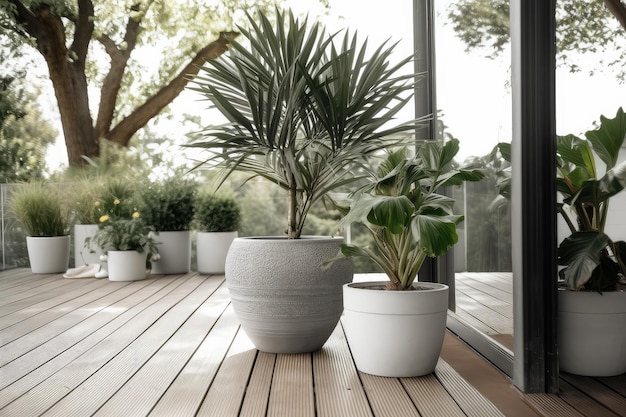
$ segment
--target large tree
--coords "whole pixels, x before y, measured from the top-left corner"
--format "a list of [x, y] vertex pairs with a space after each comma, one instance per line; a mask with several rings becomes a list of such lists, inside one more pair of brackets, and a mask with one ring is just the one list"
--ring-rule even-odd
[[[570, 67], [572, 71], [579, 70], [577, 63], [567, 59], [570, 53], [592, 53], [603, 51], [611, 53], [605, 60], [597, 63], [596, 68], [614, 67], [619, 78], [623, 79], [625, 74], [623, 63], [626, 56], [626, 5], [623, 0], [557, 0], [556, 20], [557, 24], [557, 46], [559, 63]], [[509, 41], [509, 0], [461, 0], [450, 5], [447, 14], [457, 35], [465, 44], [468, 50], [486, 48], [491, 52], [490, 56], [496, 56], [503, 52]]]
[[[244, 10], [258, 7], [266, 8], [275, 2], [268, 0], [234, 0], [210, 2], [199, 0], [0, 0], [0, 49], [17, 50], [28, 45], [36, 48], [46, 62], [59, 110], [70, 166], [79, 166], [85, 163], [83, 156], [93, 158], [99, 155], [99, 141], [104, 138], [125, 147], [133, 135], [160, 112], [182, 92], [190, 76], [197, 73], [199, 65], [207, 59], [213, 59], [226, 51], [230, 40], [237, 33], [232, 31], [233, 17], [242, 14]], [[134, 58], [134, 53], [143, 52], [142, 57]]]

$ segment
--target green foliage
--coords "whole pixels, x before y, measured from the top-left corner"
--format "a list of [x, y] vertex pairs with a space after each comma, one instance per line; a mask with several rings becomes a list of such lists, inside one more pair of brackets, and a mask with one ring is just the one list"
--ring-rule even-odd
[[342, 244], [340, 259], [346, 257], [363, 257], [374, 261], [387, 275], [390, 281], [387, 288], [394, 290], [410, 289], [426, 257], [435, 257], [443, 254], [458, 241], [456, 227], [464, 218], [453, 213], [454, 199], [436, 193], [442, 187], [459, 185], [466, 181], [480, 181], [484, 175], [480, 169], [450, 168], [454, 157], [458, 152], [459, 142], [455, 138], [443, 144], [439, 142], [426, 142], [418, 146], [416, 157], [408, 157], [406, 147], [392, 152], [380, 164], [375, 175], [368, 184], [347, 200], [337, 200], [337, 206], [346, 214], [340, 224], [347, 225], [356, 222], [367, 228], [373, 239], [373, 245], [362, 247], [352, 244]]
[[113, 250], [123, 251], [130, 250], [134, 250], [141, 253], [147, 251], [149, 255], [148, 260], [154, 259], [158, 252], [157, 242], [150, 234], [156, 230], [142, 219], [138, 211], [134, 211], [129, 215], [127, 214], [132, 206], [132, 200], [122, 200], [114, 199], [111, 206], [105, 205], [99, 207], [98, 211], [99, 216], [98, 230], [94, 236], [85, 239], [85, 247], [89, 248], [93, 250], [95, 245], [104, 251]]
[[140, 191], [141, 195], [141, 212], [146, 222], [152, 226], [158, 231], [176, 231], [189, 230], [194, 214], [194, 197], [197, 187], [196, 181], [176, 176], [159, 182], [155, 182], [148, 184]]
[[368, 157], [398, 141], [393, 136], [414, 129], [414, 122], [389, 128], [389, 124], [409, 99], [415, 80], [414, 74], [402, 74], [413, 57], [409, 57], [394, 66], [388, 62], [394, 48], [383, 45], [371, 52], [367, 48], [367, 43], [359, 44], [357, 35], [328, 35], [320, 25], [297, 19], [290, 13], [278, 12], [274, 23], [263, 13], [248, 16], [250, 30], [240, 27], [245, 43], [234, 41], [229, 56], [207, 62], [194, 81], [195, 89], [205, 96], [228, 120], [226, 124], [208, 127], [190, 146], [205, 148], [212, 152], [207, 164], [222, 168], [226, 178], [236, 169], [267, 179], [285, 190], [288, 198], [287, 233], [290, 238], [299, 238], [311, 207], [328, 193], [355, 180], [353, 173], [360, 166], [366, 166]]
[[[27, 91], [12, 77], [0, 77], [0, 182], [20, 182], [32, 179], [41, 179], [46, 168], [45, 156], [47, 147], [55, 141], [57, 133], [42, 117], [40, 110], [36, 105], [36, 94]], [[16, 77], [21, 75], [15, 73]]]
[[24, 227], [29, 236], [41, 237], [60, 236], [67, 235], [69, 230], [69, 208], [66, 203], [62, 186], [40, 181], [35, 181], [16, 185], [9, 197], [8, 205], [9, 209], [16, 217]]
[[222, 195], [207, 192], [203, 192], [195, 195], [194, 206], [195, 210], [194, 217], [194, 223], [195, 227], [198, 231], [209, 232], [224, 232], [237, 231], [241, 217], [241, 210], [237, 201], [232, 196]]
[[[104, 214], [115, 211], [120, 215], [129, 217], [136, 208], [133, 199], [135, 192], [135, 187], [133, 182], [122, 177], [118, 177], [95, 175], [84, 175], [71, 181], [68, 193], [68, 200], [72, 206], [74, 221], [81, 224], [95, 224], [99, 223], [99, 218]], [[121, 206], [115, 205], [115, 200], [129, 202]]]
[[[581, 70], [571, 58], [571, 53], [591, 54], [603, 51], [609, 53], [607, 60], [600, 59], [596, 64], [595, 70], [616, 69], [618, 78], [623, 79], [624, 75], [623, 63], [626, 56], [626, 29], [621, 26], [602, 1], [574, 0], [557, 1], [556, 17], [557, 27], [557, 58], [560, 64], [568, 66], [572, 72]], [[492, 51], [491, 58], [499, 55], [504, 51], [510, 40], [509, 29], [509, 0], [461, 0], [450, 5], [447, 14], [457, 35], [470, 51], [485, 48]]]
[[[617, 165], [617, 157], [626, 137], [626, 115], [621, 107], [614, 118], [600, 117], [600, 126], [585, 133], [586, 140], [573, 135], [557, 136], [557, 188], [564, 200], [557, 207], [572, 232], [558, 247], [558, 263], [566, 267], [559, 272], [569, 289], [580, 290], [602, 291], [614, 289], [620, 276], [626, 276], [626, 242], [613, 242], [605, 232], [610, 198], [622, 192], [626, 184], [626, 161]], [[605, 174], [599, 178], [594, 155], [605, 164]]]

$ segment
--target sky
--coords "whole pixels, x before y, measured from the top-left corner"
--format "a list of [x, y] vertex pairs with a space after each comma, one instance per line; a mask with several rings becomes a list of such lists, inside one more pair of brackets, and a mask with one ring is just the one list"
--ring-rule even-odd
[[[464, 46], [455, 36], [451, 27], [445, 24], [445, 13], [452, 0], [436, 0], [436, 59], [437, 107], [443, 115], [441, 119], [447, 127], [447, 132], [460, 140], [462, 145], [457, 159], [462, 160], [470, 156], [481, 156], [489, 153], [495, 144], [502, 141], [511, 142], [511, 97], [509, 84], [510, 72], [510, 61], [507, 56], [494, 60], [486, 58], [480, 53], [467, 54], [464, 50]], [[581, 134], [592, 127], [593, 122], [599, 120], [599, 115], [614, 116], [618, 108], [626, 104], [626, 85], [620, 85], [613, 74], [596, 73], [592, 78], [587, 72], [571, 74], [565, 69], [559, 68], [557, 72], [556, 110], [557, 118], [557, 134]], [[328, 29], [355, 29], [373, 45], [377, 45], [387, 40], [398, 42], [397, 51], [401, 58], [413, 53], [412, 16], [412, 0], [385, 0], [383, 8], [378, 2], [374, 8], [361, 0], [332, 0], [330, 16], [324, 18]], [[175, 114], [198, 112], [199, 107], [196, 96], [186, 91], [172, 104]], [[180, 116], [172, 121], [163, 124], [163, 129], [171, 129], [172, 142], [163, 150], [174, 149], [179, 152], [178, 146], [186, 141], [179, 124]], [[48, 161], [52, 169], [67, 163], [65, 147], [61, 138], [56, 145], [49, 150]], [[300, 0], [292, 5], [295, 11], [307, 12], [314, 17], [320, 10], [312, 6], [316, 2], [311, 0]], [[412, 117], [413, 107], [407, 107], [406, 118]]]

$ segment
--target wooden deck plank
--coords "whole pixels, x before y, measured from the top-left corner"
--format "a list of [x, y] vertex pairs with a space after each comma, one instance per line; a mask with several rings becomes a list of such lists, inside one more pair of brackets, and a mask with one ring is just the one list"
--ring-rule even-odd
[[[168, 301], [167, 311], [143, 333], [114, 357], [63, 398], [57, 402], [44, 414], [48, 417], [64, 417], [68, 415], [85, 416], [91, 416], [98, 410], [144, 366], [164, 345], [178, 330], [188, 318], [206, 299], [216, 287], [215, 281], [204, 281], [193, 277], [187, 282], [194, 283], [189, 293], [182, 299], [174, 302]], [[195, 291], [196, 287], [207, 287], [202, 291]]]
[[73, 285], [69, 283], [49, 291], [46, 291], [36, 296], [6, 305], [1, 308], [0, 329], [8, 327], [39, 314], [70, 301], [90, 291], [107, 285], [107, 280], [84, 280], [80, 286]]
[[5, 304], [5, 297], [11, 296], [15, 294], [24, 294], [28, 295], [28, 291], [29, 291], [42, 285], [42, 279], [39, 275], [31, 273], [29, 269], [23, 268], [1, 271], [0, 272], [0, 292], [3, 296], [0, 299], [0, 305]]
[[[178, 276], [152, 276], [149, 280], [132, 283], [115, 283], [96, 279], [66, 280], [57, 275], [43, 276], [20, 270], [0, 273], [0, 287], [20, 296], [9, 300], [13, 322], [3, 334], [13, 339], [1, 353], [12, 352], [13, 359], [0, 368], [0, 417], [35, 416], [89, 416], [230, 417], [344, 417], [414, 416], [427, 417], [498, 416], [502, 414], [442, 359], [434, 374], [418, 378], [383, 378], [357, 373], [342, 328], [338, 327], [322, 350], [311, 354], [279, 355], [257, 352], [240, 328], [223, 285], [223, 276], [213, 277], [191, 273]], [[608, 378], [584, 378], [563, 374], [562, 393], [524, 395], [523, 399], [542, 416], [603, 417], [626, 416], [626, 375]], [[496, 286], [506, 284], [507, 274], [483, 282]], [[63, 293], [54, 290], [54, 282], [65, 284]], [[472, 285], [468, 292], [475, 294], [481, 291]], [[0, 307], [6, 299], [0, 289]], [[97, 280], [101, 288], [88, 287]], [[18, 302], [23, 304], [21, 310], [13, 310]], [[17, 348], [18, 342], [24, 342], [21, 352]]]
[[508, 302], [498, 297], [493, 294], [480, 289], [478, 289], [470, 285], [463, 281], [459, 281], [456, 285], [457, 290], [498, 313], [499, 314], [512, 320], [513, 314], [512, 302]]
[[277, 356], [268, 405], [268, 417], [315, 417], [315, 408], [313, 388], [312, 362], [310, 354], [302, 354], [280, 355]]
[[465, 414], [440, 383], [433, 373], [419, 378], [401, 378], [400, 380], [405, 389], [422, 417], [437, 417], [441, 416], [452, 417], [464, 417]]
[[595, 378], [600, 382], [614, 391], [618, 393], [622, 396], [626, 397], [626, 374], [621, 375], [612, 377]]
[[360, 375], [366, 394], [369, 400], [375, 417], [394, 417], [398, 416], [409, 417], [420, 417], [420, 416], [411, 399], [397, 378], [386, 378], [374, 376], [361, 372]]
[[[236, 417], [241, 409], [247, 386], [258, 352], [243, 331], [239, 329], [231, 347], [220, 366], [219, 362], [215, 364], [213, 371], [217, 373], [198, 413], [197, 417]], [[163, 414], [164, 417], [170, 416], [174, 414]], [[173, 401], [173, 411], [177, 406]], [[237, 330], [239, 326], [230, 326]]]
[[457, 313], [464, 312], [474, 317], [479, 320], [499, 334], [513, 334], [513, 324], [512, 320], [492, 310], [480, 303], [468, 297], [464, 297], [464, 298], [457, 296], [456, 300], [457, 309]]
[[571, 406], [557, 395], [553, 394], [528, 394], [524, 396], [524, 401], [540, 415], [550, 417], [586, 417]]
[[[33, 388], [84, 354], [118, 330], [141, 312], [153, 304], [178, 285], [185, 281], [181, 280], [160, 279], [152, 281], [152, 285], [143, 288], [120, 304], [110, 307], [117, 316], [107, 324], [90, 334], [84, 333], [84, 338], [54, 357], [46, 349], [45, 343], [36, 350], [31, 352], [37, 359], [46, 362], [41, 364], [37, 361], [32, 365], [28, 364], [28, 354], [0, 369], [3, 381], [7, 377], [7, 387], [0, 391], [0, 408], [5, 406]], [[15, 372], [4, 373], [5, 369], [9, 372], [12, 368]], [[20, 369], [24, 370], [20, 377]], [[55, 351], [52, 345], [50, 351]], [[95, 356], [91, 351], [91, 356]]]
[[498, 273], [494, 272], [486, 273], [476, 273], [460, 272], [455, 275], [458, 281], [461, 281], [472, 287], [484, 292], [491, 294], [499, 299], [512, 303], [512, 273]]
[[566, 381], [561, 379], [559, 386], [560, 390], [559, 397], [560, 398], [569, 404], [575, 409], [582, 414], [589, 417], [617, 417], [617, 414], [604, 407], [584, 393], [580, 391]]
[[372, 416], [372, 412], [356, 368], [352, 359], [341, 323], [335, 329], [328, 341], [320, 351], [313, 353], [313, 371], [315, 382], [317, 417], [353, 416], [366, 417]]
[[472, 386], [468, 383], [449, 365], [444, 360], [439, 360], [435, 372], [435, 374], [441, 383], [454, 399], [468, 417], [502, 417], [503, 415], [493, 404], [484, 397]]
[[0, 366], [7, 363], [33, 349], [69, 329], [116, 302], [123, 296], [124, 292], [118, 293], [123, 286], [108, 285], [99, 287], [73, 299], [61, 306], [57, 306], [27, 319], [21, 321], [17, 324], [0, 330], [0, 338], [2, 345], [0, 349]]
[[[122, 387], [100, 408], [92, 415], [100, 417], [115, 417], [123, 415], [130, 415], [135, 417], [146, 416], [152, 409], [157, 401], [162, 397], [222, 314], [230, 302], [227, 289], [223, 286], [214, 293], [212, 286], [193, 293], [206, 297], [206, 292], [212, 292], [211, 298], [206, 298], [196, 311], [179, 309], [178, 313], [184, 320], [186, 313], [190, 313], [184, 322], [158, 350], [155, 354], [150, 357], [132, 377], [124, 381]], [[195, 302], [187, 297], [183, 302], [194, 306]], [[175, 411], [178, 416], [185, 415], [179, 411]], [[195, 412], [187, 415], [193, 416]]]
[[1, 377], [0, 384], [1, 389], [61, 354], [116, 318], [124, 311], [133, 307], [151, 293], [141, 291], [148, 284], [143, 286], [125, 286], [116, 291], [117, 300], [111, 303], [65, 331], [59, 333], [48, 339], [42, 339], [40, 344], [35, 348], [26, 352], [15, 360], [0, 368]]
[[264, 352], [258, 352], [255, 364], [250, 379], [239, 417], [267, 417], [268, 401], [271, 389], [274, 370], [276, 363], [277, 355]]
[[569, 374], [561, 374], [561, 378], [575, 388], [585, 393], [585, 395], [597, 402], [621, 417], [626, 417], [626, 398], [618, 393], [608, 388], [600, 382], [592, 378], [588, 378]]
[[[81, 398], [85, 401], [90, 402], [89, 396], [81, 395], [80, 390], [73, 391], [79, 386], [89, 379], [94, 374], [109, 363], [113, 359], [123, 355], [122, 359], [126, 361], [123, 366], [110, 373], [115, 377], [115, 372], [120, 371], [116, 379], [128, 374], [124, 367], [136, 361], [135, 353], [145, 353], [150, 337], [156, 340], [167, 337], [162, 327], [176, 323], [162, 320], [172, 307], [193, 292], [202, 281], [193, 276], [184, 281], [164, 297], [162, 297], [133, 317], [120, 328], [40, 384], [25, 393], [0, 411], [0, 416], [30, 415], [35, 416], [39, 415], [52, 407], [56, 407], [54, 412], [60, 415], [72, 415], [68, 410], [72, 409], [78, 411], [73, 415], [84, 416], [90, 415], [79, 409]], [[69, 404], [70, 408], [64, 409], [66, 402], [62, 400], [72, 393], [79, 398], [75, 404]], [[112, 364], [107, 368], [111, 370]]]

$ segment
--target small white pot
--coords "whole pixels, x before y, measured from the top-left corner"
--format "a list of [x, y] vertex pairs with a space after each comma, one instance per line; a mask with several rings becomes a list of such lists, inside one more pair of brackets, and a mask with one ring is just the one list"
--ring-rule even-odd
[[392, 291], [384, 290], [385, 282], [364, 282], [344, 285], [344, 314], [342, 321], [350, 348], [358, 370], [373, 375], [388, 377], [414, 377], [428, 374], [434, 371], [441, 352], [446, 329], [448, 302], [448, 285], [424, 282], [414, 283], [424, 289], [405, 291]]
[[43, 237], [37, 237], [27, 236], [27, 247], [31, 269], [32, 273], [38, 274], [55, 273], [59, 273], [66, 272], [69, 266], [70, 250], [70, 235], [65, 236]]
[[198, 272], [205, 274], [224, 274], [225, 270], [225, 262], [228, 251], [234, 239], [238, 237], [238, 231], [232, 231], [230, 232], [197, 232], [196, 240], [197, 268]]
[[108, 251], [107, 261], [108, 267], [108, 276], [110, 281], [135, 281], [144, 279], [148, 276], [149, 272], [146, 267], [147, 251], [140, 253], [134, 250], [130, 250], [128, 251]]
[[191, 235], [190, 231], [162, 231], [152, 237], [159, 243], [157, 245], [160, 258], [158, 262], [152, 262], [152, 273], [157, 274], [180, 274], [189, 272], [191, 264]]
[[85, 239], [88, 237], [93, 237], [98, 230], [98, 224], [76, 224], [74, 227], [74, 266], [77, 267], [84, 265], [95, 264], [100, 264], [100, 257], [103, 253], [101, 249], [97, 247], [93, 247], [93, 252], [92, 254], [91, 249], [84, 246]]
[[622, 374], [626, 372], [626, 292], [620, 291], [599, 293], [595, 292], [559, 290], [558, 295], [559, 306], [558, 327], [558, 342], [560, 371], [587, 376], [613, 376]]

